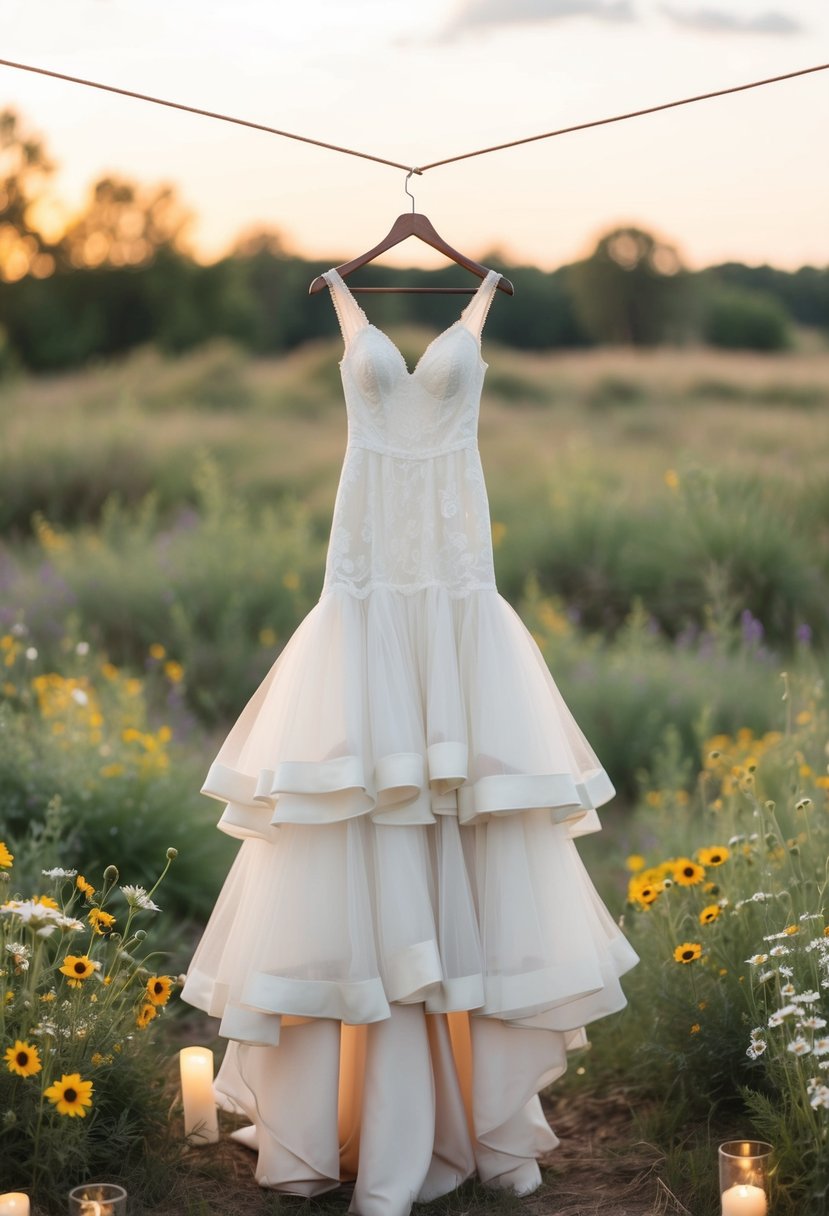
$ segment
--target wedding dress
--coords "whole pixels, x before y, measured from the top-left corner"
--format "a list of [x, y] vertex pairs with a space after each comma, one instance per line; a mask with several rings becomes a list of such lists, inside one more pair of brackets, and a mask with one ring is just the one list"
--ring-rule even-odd
[[541, 1182], [537, 1159], [559, 1143], [542, 1113], [538, 1092], [565, 1071], [567, 1051], [586, 1043], [584, 1026], [626, 1004], [618, 978], [639, 961], [589, 881], [573, 838], [601, 828], [595, 808], [614, 796], [613, 786], [568, 709], [532, 636], [495, 586], [488, 501], [477, 444], [478, 411], [486, 372], [479, 339], [499, 275], [490, 270], [456, 322], [432, 341], [412, 371], [391, 339], [370, 322], [336, 270], [324, 272], [345, 341], [340, 367], [348, 418], [348, 440], [335, 505], [322, 593], [234, 724], [208, 773], [201, 791], [225, 804], [218, 827], [243, 841], [188, 970], [183, 999], [222, 1020], [218, 1033], [230, 1040], [214, 1086], [219, 1102], [252, 1122], [234, 1135], [257, 1151], [256, 1179], [265, 1187], [312, 1197], [353, 1179], [350, 1212], [365, 1216], [407, 1216], [413, 1203], [440, 1197], [474, 1174], [486, 1183], [528, 1194]]

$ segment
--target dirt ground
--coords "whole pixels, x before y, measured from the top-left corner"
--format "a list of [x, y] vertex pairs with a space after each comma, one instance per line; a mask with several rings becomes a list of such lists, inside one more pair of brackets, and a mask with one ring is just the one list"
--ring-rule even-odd
[[[486, 1189], [471, 1182], [436, 1203], [415, 1206], [416, 1216], [599, 1216], [691, 1216], [687, 1208], [678, 1202], [660, 1179], [660, 1155], [654, 1147], [637, 1141], [631, 1112], [623, 1092], [603, 1094], [602, 1098], [582, 1095], [577, 1102], [563, 1096], [544, 1103], [547, 1116], [561, 1143], [542, 1163], [543, 1187], [522, 1200]], [[181, 1216], [185, 1213], [211, 1216], [233, 1212], [235, 1216], [346, 1216], [353, 1188], [347, 1183], [314, 1203], [261, 1190], [254, 1179], [255, 1154], [232, 1141], [226, 1133], [233, 1124], [223, 1115], [223, 1132], [219, 1146], [210, 1150], [191, 1150], [185, 1159], [170, 1206], [155, 1210], [159, 1216]]]

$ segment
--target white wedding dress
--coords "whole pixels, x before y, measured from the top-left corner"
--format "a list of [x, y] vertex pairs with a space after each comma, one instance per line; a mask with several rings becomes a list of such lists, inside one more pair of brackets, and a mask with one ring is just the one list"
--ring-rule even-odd
[[346, 344], [340, 365], [348, 416], [348, 440], [335, 507], [322, 594], [245, 707], [210, 767], [202, 792], [225, 803], [218, 827], [243, 842], [189, 968], [183, 999], [222, 1020], [218, 1033], [230, 1040], [214, 1087], [222, 1107], [245, 1114], [252, 1125], [233, 1134], [258, 1152], [256, 1178], [262, 1186], [312, 1197], [354, 1179], [350, 1211], [361, 1216], [407, 1216], [413, 1203], [440, 1197], [474, 1174], [487, 1183], [527, 1194], [541, 1182], [537, 1159], [558, 1143], [542, 1112], [538, 1091], [564, 1072], [568, 1050], [585, 1043], [584, 1025], [625, 1005], [619, 979], [638, 959], [591, 885], [572, 838], [601, 828], [595, 811], [615, 789], [565, 704], [529, 631], [495, 587], [488, 502], [477, 444], [478, 415], [485, 370], [479, 339], [499, 275], [490, 270], [457, 321], [433, 340], [412, 371], [387, 335], [370, 323], [336, 269], [325, 272]]

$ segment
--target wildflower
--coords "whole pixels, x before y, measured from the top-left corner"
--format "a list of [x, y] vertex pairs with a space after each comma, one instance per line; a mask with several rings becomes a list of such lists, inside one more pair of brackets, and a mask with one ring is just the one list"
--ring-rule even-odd
[[136, 1025], [141, 1029], [145, 1029], [149, 1024], [157, 1015], [157, 1010], [154, 1004], [150, 1003], [144, 1003], [141, 1007], [136, 1017]]
[[763, 1039], [757, 1038], [753, 1038], [746, 1052], [750, 1059], [754, 1060], [760, 1057], [765, 1051], [767, 1047], [767, 1042]]
[[789, 1004], [772, 1013], [768, 1021], [768, 1026], [771, 1028], [781, 1025], [785, 1018], [794, 1014], [799, 1014], [800, 1011], [797, 1005]]
[[798, 1056], [802, 1056], [810, 1053], [812, 1049], [805, 1037], [798, 1036], [787, 1044], [787, 1050]]
[[59, 910], [59, 904], [51, 896], [43, 895], [34, 896], [33, 902], [47, 908], [54, 910]]
[[58, 970], [69, 978], [68, 982], [70, 987], [77, 988], [81, 987], [83, 981], [87, 979], [100, 967], [99, 963], [93, 961], [86, 955], [77, 956], [67, 955], [64, 960], [63, 964]]
[[829, 1054], [829, 1037], [822, 1037], [815, 1040], [813, 1047], [814, 1055], [821, 1056]]
[[699, 913], [699, 920], [700, 924], [705, 925], [709, 924], [716, 920], [719, 916], [721, 911], [719, 906], [715, 904], [706, 907]]
[[686, 942], [676, 947], [673, 954], [674, 960], [685, 965], [701, 958], [702, 950], [701, 944], [697, 943]]
[[73, 878], [77, 874], [77, 870], [68, 870], [58, 867], [56, 867], [48, 870], [44, 869], [40, 872], [47, 877], [53, 879], [64, 878], [62, 879]]
[[75, 653], [82, 658], [89, 654], [90, 647], [89, 643], [85, 641], [79, 641], [75, 647]]
[[168, 660], [164, 665], [163, 671], [173, 685], [181, 682], [184, 676], [184, 668], [179, 662], [172, 660]]
[[85, 876], [79, 874], [76, 879], [76, 887], [86, 898], [90, 899], [94, 897], [95, 889], [84, 877]]
[[675, 863], [673, 871], [673, 877], [676, 882], [681, 885], [695, 885], [701, 881], [705, 876], [705, 871], [703, 867], [697, 864], [690, 859], [682, 858]]
[[167, 652], [163, 644], [159, 643], [152, 643], [149, 648], [149, 653], [152, 658], [158, 661], [163, 660], [166, 656]]
[[40, 1071], [42, 1066], [37, 1048], [24, 1041], [17, 1040], [13, 1047], [9, 1047], [5, 1053], [6, 1064], [9, 1071], [25, 1078], [33, 1075]]
[[812, 798], [804, 797], [796, 803], [795, 809], [799, 811], [806, 809], [812, 805]]
[[812, 1091], [810, 1095], [810, 1104], [813, 1109], [823, 1108], [829, 1110], [829, 1086], [821, 1085], [817, 1085]]
[[625, 865], [627, 869], [633, 873], [635, 873], [643, 869], [646, 864], [646, 860], [641, 854], [631, 854], [626, 858]]
[[782, 996], [792, 998], [796, 993], [796, 989], [791, 983], [787, 983], [781, 987], [780, 992]]
[[82, 922], [76, 918], [65, 915], [61, 915], [55, 918], [55, 924], [60, 928], [66, 932], [75, 932], [83, 930], [84, 926]]
[[757, 983], [764, 984], [771, 980], [777, 973], [776, 969], [770, 969], [761, 973], [756, 977]]
[[662, 883], [650, 883], [641, 881], [631, 885], [630, 892], [631, 900], [647, 907], [654, 903], [664, 888]]
[[809, 991], [798, 995], [792, 999], [799, 1004], [803, 1003], [810, 1004], [817, 1002], [820, 998], [820, 994], [815, 991]]
[[82, 1079], [78, 1073], [61, 1076], [61, 1081], [56, 1081], [44, 1091], [44, 1096], [55, 1105], [59, 1114], [74, 1117], [86, 1117], [86, 1108], [92, 1105], [93, 1082]]
[[745, 961], [753, 965], [758, 966], [762, 965], [768, 961], [768, 955], [760, 953], [761, 954], [755, 954]]
[[31, 951], [24, 943], [16, 942], [9, 942], [5, 948], [5, 952], [10, 956], [15, 969], [15, 974], [20, 974], [29, 970]]
[[95, 933], [99, 935], [104, 935], [115, 923], [116, 918], [111, 914], [97, 907], [93, 907], [90, 911], [87, 918]]
[[798, 1025], [805, 1029], [815, 1030], [825, 1028], [827, 1024], [826, 1019], [821, 1017], [813, 1016], [801, 1020]]
[[719, 866], [729, 859], [730, 855], [730, 850], [725, 846], [713, 846], [706, 848], [702, 848], [698, 850], [696, 855], [700, 864], [707, 867], [714, 866]]
[[770, 949], [769, 954], [773, 957], [777, 957], [786, 956], [792, 952], [786, 947], [778, 944]]
[[701, 1027], [699, 1023], [694, 1023], [690, 1028], [689, 1034], [693, 1035], [697, 1034], [701, 1031]]
[[153, 1005], [163, 1006], [167, 1004], [172, 991], [173, 981], [171, 976], [151, 976], [146, 983], [146, 990], [148, 998]]
[[138, 886], [124, 885], [121, 889], [130, 907], [137, 908], [142, 910], [157, 911], [162, 910], [149, 897], [145, 888]]

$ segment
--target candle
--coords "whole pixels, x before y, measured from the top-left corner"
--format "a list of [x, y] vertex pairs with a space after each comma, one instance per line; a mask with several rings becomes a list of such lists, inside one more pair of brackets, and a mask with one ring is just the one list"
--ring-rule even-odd
[[736, 1184], [721, 1194], [722, 1208], [722, 1216], [767, 1216], [768, 1208], [766, 1194], [763, 1188], [748, 1184]]
[[0, 1194], [0, 1216], [29, 1216], [30, 1212], [30, 1203], [28, 1195], [24, 1193], [12, 1193]]
[[180, 1051], [180, 1064], [185, 1136], [190, 1144], [204, 1144], [217, 1142], [219, 1138], [216, 1102], [213, 1090], [213, 1052], [206, 1047], [186, 1047]]
[[126, 1212], [127, 1194], [126, 1190], [118, 1184], [104, 1183], [87, 1183], [74, 1188], [69, 1194], [69, 1206], [70, 1216], [125, 1216]]

